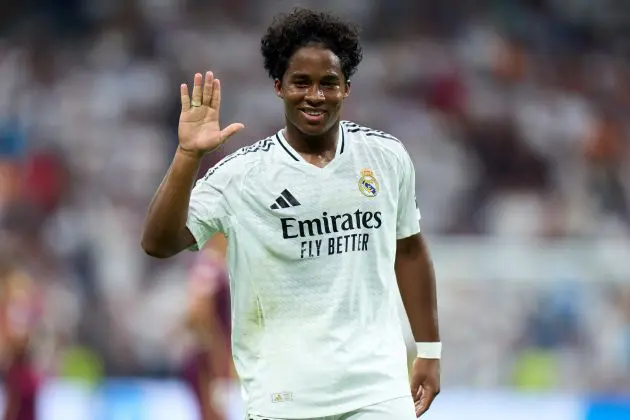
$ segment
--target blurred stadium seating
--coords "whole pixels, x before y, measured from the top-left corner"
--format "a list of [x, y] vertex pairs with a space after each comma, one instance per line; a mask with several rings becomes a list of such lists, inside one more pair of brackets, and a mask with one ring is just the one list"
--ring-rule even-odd
[[[144, 378], [166, 387], [180, 375], [185, 345], [174, 345], [171, 334], [182, 322], [186, 301], [186, 280], [190, 254], [162, 262], [144, 256], [138, 242], [145, 209], [171, 158], [177, 142], [178, 87], [196, 72], [212, 69], [221, 79], [224, 91], [222, 120], [245, 123], [246, 128], [205, 164], [282, 127], [282, 113], [263, 69], [258, 49], [261, 32], [275, 13], [299, 5], [331, 10], [364, 26], [365, 58], [353, 82], [344, 117], [394, 134], [404, 142], [416, 164], [418, 197], [425, 232], [433, 248], [438, 276], [441, 323], [445, 344], [443, 390], [432, 418], [437, 419], [461, 401], [471, 409], [465, 417], [487, 420], [506, 412], [540, 419], [564, 403], [554, 420], [630, 419], [624, 408], [586, 408], [581, 399], [596, 393], [630, 405], [630, 129], [629, 1], [479, 0], [465, 2], [357, 0], [332, 1], [210, 0], [34, 0], [0, 3], [0, 255], [21, 263], [38, 283], [46, 304], [36, 347], [40, 368], [58, 380], [73, 378], [92, 385], [104, 378]], [[126, 399], [119, 414], [102, 414], [100, 418], [144, 419]], [[55, 381], [72, 398], [78, 392]], [[533, 405], [528, 398], [532, 391], [540, 396]]]

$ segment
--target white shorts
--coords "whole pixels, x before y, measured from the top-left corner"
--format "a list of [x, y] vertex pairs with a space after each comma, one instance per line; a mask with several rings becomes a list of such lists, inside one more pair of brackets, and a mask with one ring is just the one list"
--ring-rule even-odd
[[[407, 397], [403, 397], [390, 400], [364, 407], [351, 412], [339, 415], [315, 418], [301, 419], [299, 420], [416, 420], [414, 404], [411, 396]], [[298, 420], [296, 419], [272, 418], [263, 416], [249, 415], [245, 420]]]

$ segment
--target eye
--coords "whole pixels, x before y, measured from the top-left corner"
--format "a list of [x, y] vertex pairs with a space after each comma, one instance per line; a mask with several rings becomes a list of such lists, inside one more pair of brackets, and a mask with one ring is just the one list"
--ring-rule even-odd
[[301, 88], [305, 88], [309, 86], [309, 81], [305, 79], [296, 79], [298, 80], [294, 80], [293, 83], [296, 87]]
[[338, 87], [340, 83], [338, 82], [340, 81], [335, 78], [326, 78], [321, 81], [321, 86], [327, 89], [330, 89]]

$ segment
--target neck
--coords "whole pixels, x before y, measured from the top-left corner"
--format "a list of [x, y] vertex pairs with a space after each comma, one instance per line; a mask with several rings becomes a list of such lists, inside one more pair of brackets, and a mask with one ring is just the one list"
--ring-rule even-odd
[[336, 151], [339, 128], [339, 123], [336, 124], [324, 133], [314, 136], [307, 135], [298, 130], [293, 124], [287, 122], [285, 133], [285, 138], [294, 150], [301, 154], [318, 154], [335, 153]]

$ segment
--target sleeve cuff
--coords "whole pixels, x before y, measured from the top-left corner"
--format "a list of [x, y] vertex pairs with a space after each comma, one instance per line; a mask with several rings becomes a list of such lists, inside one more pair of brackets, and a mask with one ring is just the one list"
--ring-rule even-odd
[[195, 243], [188, 248], [188, 250], [193, 251], [198, 251], [203, 248], [208, 239], [205, 233], [203, 228], [193, 221], [189, 219], [186, 224], [186, 226], [195, 240]]
[[420, 226], [418, 225], [413, 227], [408, 227], [405, 229], [398, 230], [397, 233], [396, 238], [397, 240], [406, 238], [417, 234], [421, 232]]

